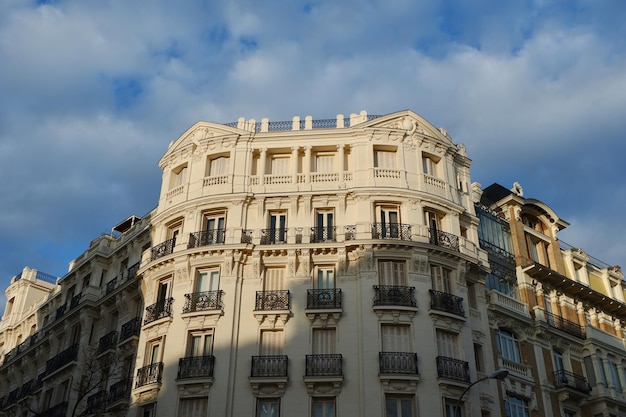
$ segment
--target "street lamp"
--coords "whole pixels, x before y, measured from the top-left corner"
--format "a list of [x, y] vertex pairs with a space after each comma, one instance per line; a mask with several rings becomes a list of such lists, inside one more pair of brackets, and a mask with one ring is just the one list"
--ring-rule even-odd
[[462, 399], [466, 392], [468, 392], [470, 388], [476, 384], [485, 380], [490, 379], [503, 380], [508, 376], [509, 372], [508, 370], [501, 368], [488, 375], [475, 381], [465, 388], [466, 389], [462, 392], [457, 401], [456, 410], [460, 409]]

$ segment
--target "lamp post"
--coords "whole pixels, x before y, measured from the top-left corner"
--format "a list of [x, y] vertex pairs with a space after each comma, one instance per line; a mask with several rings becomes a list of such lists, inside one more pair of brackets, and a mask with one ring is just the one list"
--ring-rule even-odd
[[459, 411], [462, 399], [466, 392], [468, 392], [470, 388], [476, 384], [485, 380], [490, 379], [503, 380], [508, 376], [509, 372], [508, 370], [501, 368], [488, 375], [475, 381], [465, 388], [466, 389], [462, 392], [457, 401], [456, 408]]

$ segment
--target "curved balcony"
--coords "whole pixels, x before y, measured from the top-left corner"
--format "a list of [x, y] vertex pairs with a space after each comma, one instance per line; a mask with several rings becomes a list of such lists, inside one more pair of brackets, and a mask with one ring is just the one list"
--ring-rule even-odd
[[592, 390], [592, 388], [585, 377], [568, 371], [562, 370], [556, 370], [553, 374], [555, 388], [559, 389], [561, 388], [572, 389], [581, 393], [585, 394], [589, 394]]
[[410, 241], [411, 239], [411, 227], [409, 224], [395, 223], [372, 223], [372, 239], [394, 239]]
[[191, 233], [189, 237], [188, 249], [193, 248], [210, 245], [221, 244], [225, 244], [225, 237], [226, 229], [215, 229], [213, 230], [208, 230]]
[[457, 251], [460, 251], [459, 241], [459, 237], [450, 233], [444, 232], [434, 228], [429, 228], [429, 242], [430, 244]]
[[144, 320], [144, 325], [152, 322], [162, 318], [172, 316], [172, 306], [174, 299], [170, 298], [158, 302], [150, 306], [146, 307], [146, 314]]
[[151, 261], [155, 260], [162, 257], [173, 253], [173, 251], [176, 241], [175, 237], [174, 239], [170, 239], [151, 248]]
[[310, 243], [331, 242], [336, 242], [336, 226], [328, 226], [326, 227], [311, 227], [310, 230], [311, 231], [310, 238]]
[[463, 298], [444, 292], [433, 290], [429, 290], [431, 301], [431, 310], [436, 310], [445, 312], [453, 314], [460, 316], [465, 317], [465, 313], [463, 307]]
[[437, 365], [438, 377], [466, 382], [470, 383], [469, 363], [458, 359], [448, 357], [438, 356], [436, 359]]
[[394, 306], [417, 307], [417, 302], [414, 293], [416, 287], [383, 285], [374, 285], [375, 295], [373, 303], [374, 306]]
[[184, 295], [186, 300], [183, 309], [183, 313], [189, 313], [216, 310], [223, 310], [223, 305], [222, 301], [224, 290], [214, 290], [212, 291], [208, 291], [192, 293]]
[[158, 362], [143, 367], [139, 369], [138, 368], [136, 381], [135, 388], [138, 388], [147, 385], [161, 382], [163, 370], [163, 362]]

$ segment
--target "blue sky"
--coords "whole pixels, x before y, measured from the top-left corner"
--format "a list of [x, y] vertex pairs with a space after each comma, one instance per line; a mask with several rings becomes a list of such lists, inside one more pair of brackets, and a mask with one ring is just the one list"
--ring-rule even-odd
[[62, 277], [69, 263], [86, 249], [90, 241], [133, 213], [142, 216], [157, 204], [161, 175], [157, 163], [170, 142], [198, 120], [226, 123], [241, 117], [279, 121], [309, 115], [319, 119], [364, 111], [378, 115], [411, 108], [436, 126], [444, 126], [456, 143], [464, 143], [472, 160], [472, 179], [486, 186], [496, 182], [508, 187], [518, 180], [527, 197], [541, 199], [572, 225], [561, 233], [561, 239], [608, 263], [626, 265], [626, 186], [624, 165], [626, 120], [626, 3], [621, 0], [451, 1], [285, 1], [174, 2], [157, 0], [117, 1], [45, 1], [3, 0], [0, 5], [0, 287], [26, 266]]

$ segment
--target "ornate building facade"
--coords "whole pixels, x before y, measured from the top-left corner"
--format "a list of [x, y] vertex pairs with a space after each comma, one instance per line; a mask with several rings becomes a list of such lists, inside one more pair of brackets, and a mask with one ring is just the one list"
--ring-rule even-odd
[[[620, 416], [620, 400], [611, 362], [622, 375], [621, 303], [625, 300], [620, 270], [595, 265], [582, 251], [560, 246], [555, 233], [566, 225], [546, 205], [495, 185], [484, 190], [470, 186], [470, 161], [463, 146], [454, 144], [445, 129], [438, 129], [410, 110], [379, 116], [359, 114], [329, 120], [295, 119], [286, 123], [241, 119], [231, 124], [198, 122], [170, 144], [159, 165], [164, 174], [157, 208], [142, 218], [132, 216], [89, 244], [89, 249], [71, 264], [68, 274], [56, 280], [28, 269], [13, 279], [6, 293], [10, 301], [0, 326], [0, 408], [8, 416], [246, 416], [269, 417], [308, 415], [316, 417], [357, 416], [415, 417], [420, 416], [593, 416], [613, 410]], [[509, 377], [496, 381], [489, 377], [505, 368]]]

